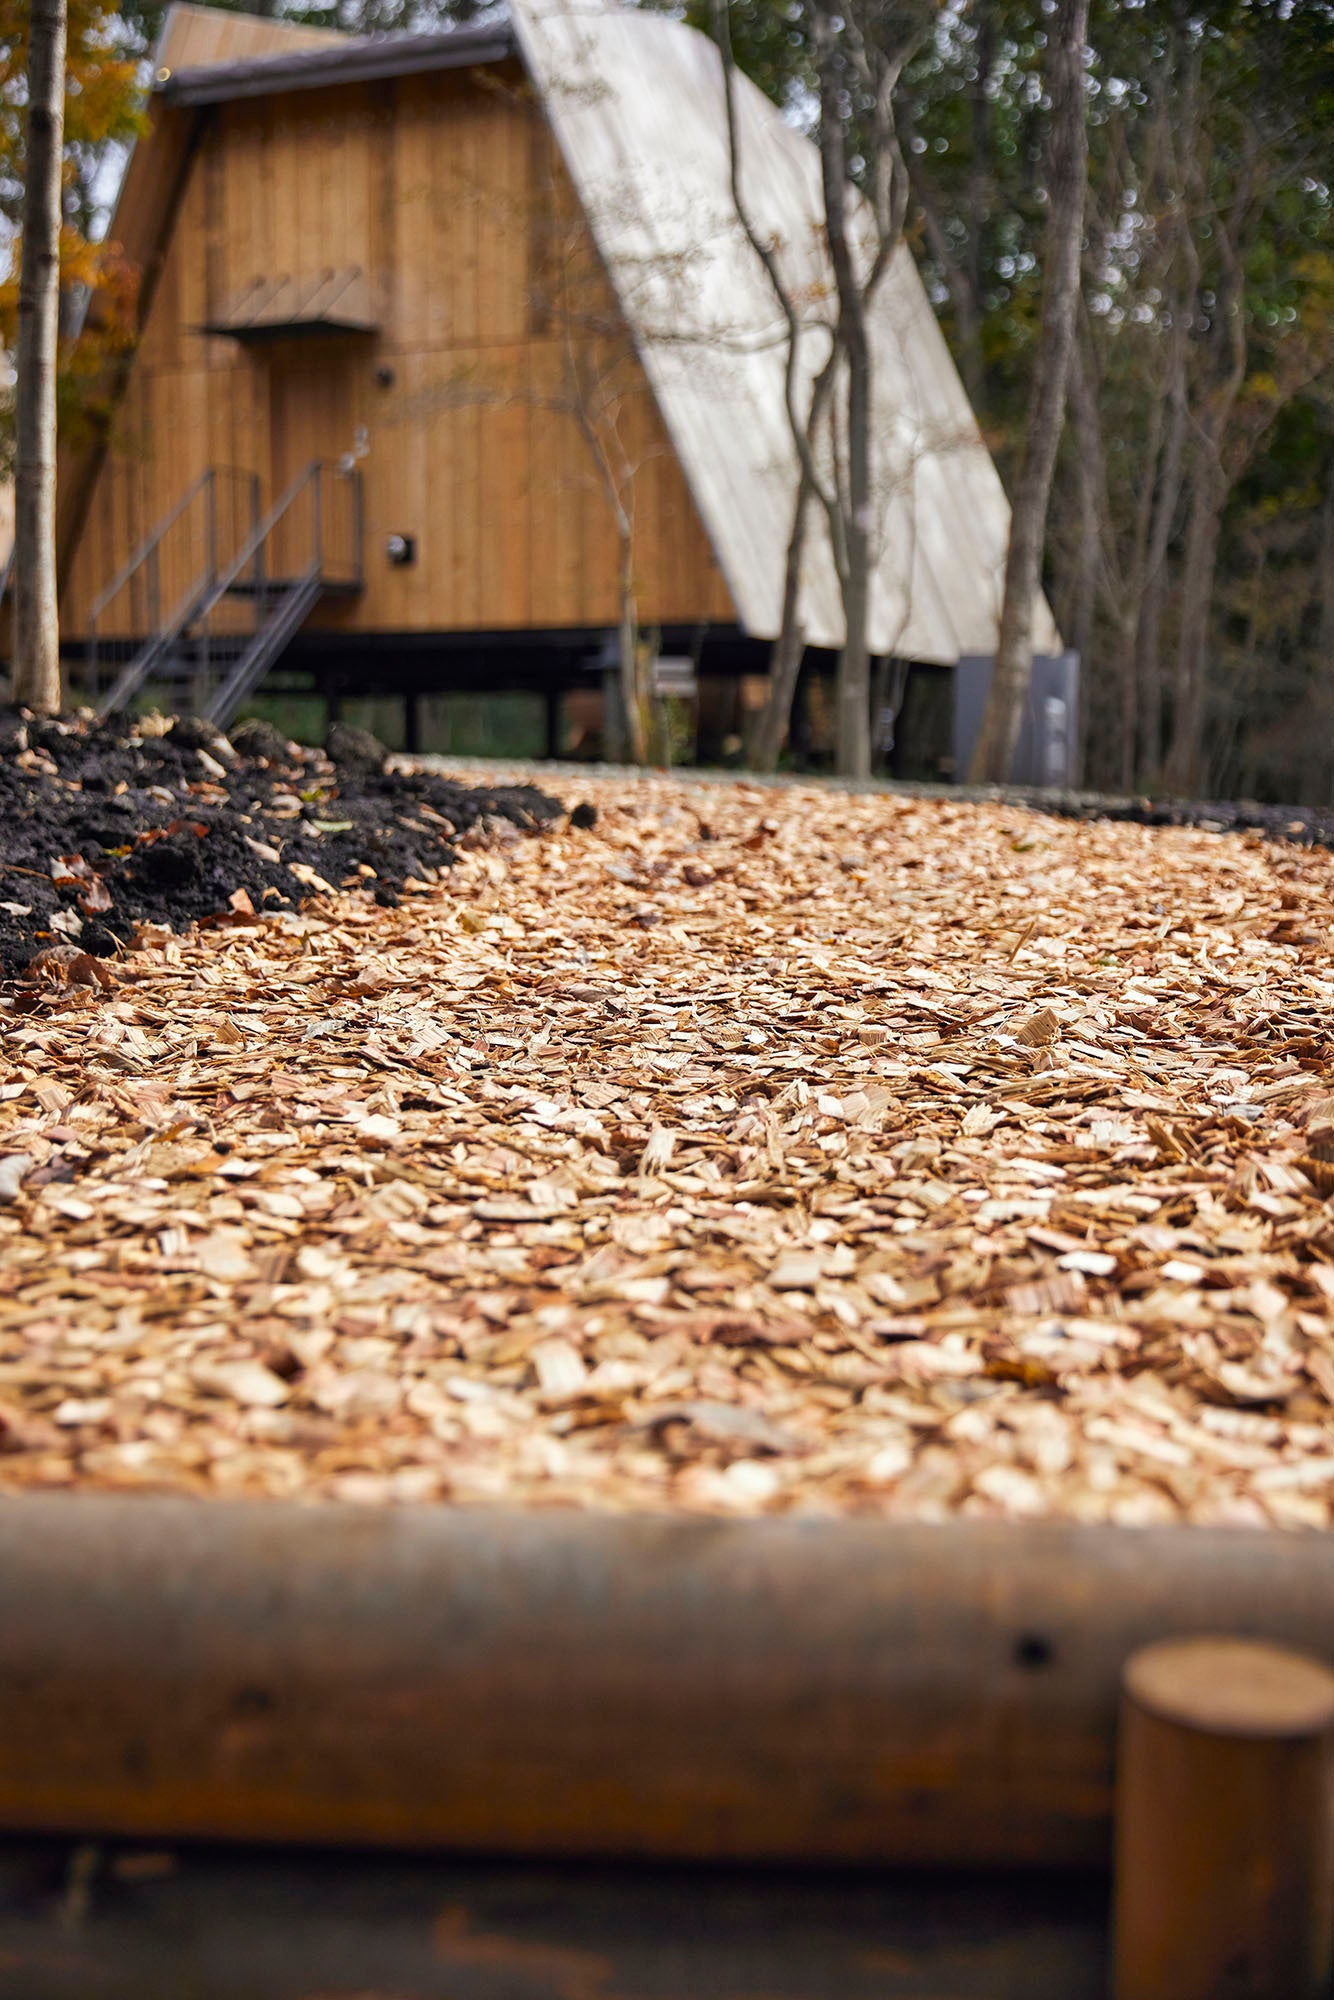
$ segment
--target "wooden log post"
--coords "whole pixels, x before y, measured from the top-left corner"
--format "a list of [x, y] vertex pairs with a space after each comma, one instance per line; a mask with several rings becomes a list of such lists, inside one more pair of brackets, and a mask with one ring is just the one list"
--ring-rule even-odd
[[1180, 1638], [1145, 1647], [1131, 1658], [1124, 1672], [1118, 1763], [1116, 1838], [1115, 2000], [1326, 2000], [1334, 1967], [1334, 1673], [1312, 1658], [1251, 1640]]

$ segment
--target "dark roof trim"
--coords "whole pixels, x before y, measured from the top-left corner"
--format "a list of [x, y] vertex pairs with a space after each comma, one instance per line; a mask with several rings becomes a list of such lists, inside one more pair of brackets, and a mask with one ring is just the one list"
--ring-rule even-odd
[[508, 23], [433, 33], [350, 39], [344, 47], [316, 48], [241, 61], [188, 67], [158, 75], [154, 90], [168, 102], [183, 106], [201, 106], [244, 98], [500, 62], [516, 54], [517, 44]]

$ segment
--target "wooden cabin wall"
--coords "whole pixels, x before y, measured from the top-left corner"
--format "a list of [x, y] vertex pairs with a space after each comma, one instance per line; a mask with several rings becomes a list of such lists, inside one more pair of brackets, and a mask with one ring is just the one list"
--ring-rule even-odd
[[[91, 599], [207, 465], [259, 472], [266, 504], [314, 457], [336, 458], [364, 436], [366, 588], [357, 599], [324, 608], [315, 622], [376, 633], [615, 626], [618, 540], [597, 457], [628, 467], [638, 612], [645, 623], [733, 619], [731, 601], [546, 127], [516, 64], [235, 102], [209, 111], [171, 245], [63, 595], [66, 635], [81, 635]], [[369, 274], [377, 335], [305, 335], [250, 344], [198, 332], [259, 276], [287, 273], [300, 278], [356, 264]], [[163, 545], [161, 602], [172, 603], [202, 566], [203, 507], [195, 506]], [[142, 630], [143, 605], [124, 591], [99, 623], [106, 634]], [[416, 537], [416, 564], [392, 568], [383, 547], [393, 531]]]

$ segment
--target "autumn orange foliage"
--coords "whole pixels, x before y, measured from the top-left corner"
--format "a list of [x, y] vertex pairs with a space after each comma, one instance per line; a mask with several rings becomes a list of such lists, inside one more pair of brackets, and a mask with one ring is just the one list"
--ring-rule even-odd
[[[69, 0], [67, 42], [65, 217], [60, 243], [61, 285], [72, 309], [64, 313], [59, 408], [62, 435], [69, 440], [95, 414], [106, 361], [132, 340], [137, 274], [113, 240], [96, 240], [92, 186], [109, 148], [132, 141], [143, 125], [138, 52], [127, 40], [119, 15], [98, 0]], [[0, 0], [0, 209], [16, 216], [22, 189], [29, 7], [24, 0]], [[16, 334], [20, 241], [16, 230], [7, 244], [0, 284], [0, 345], [11, 352]], [[0, 448], [7, 444], [7, 413], [0, 413]], [[77, 307], [88, 298], [96, 308], [84, 314]]]

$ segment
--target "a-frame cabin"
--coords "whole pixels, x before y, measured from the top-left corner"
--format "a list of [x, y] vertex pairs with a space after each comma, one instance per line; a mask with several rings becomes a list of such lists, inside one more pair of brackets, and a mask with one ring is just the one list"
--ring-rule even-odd
[[[660, 16], [516, 0], [508, 24], [364, 41], [190, 6], [173, 8], [161, 43], [148, 132], [132, 155], [111, 233], [140, 271], [138, 340], [118, 382], [106, 438], [61, 462], [62, 630], [76, 684], [115, 706], [158, 694], [229, 719], [276, 663], [326, 693], [573, 684], [606, 657], [629, 588], [640, 624], [712, 670], [761, 669], [777, 626], [796, 467], [783, 413], [775, 303], [729, 207], [720, 68], [707, 40]], [[902, 251], [877, 311], [882, 546], [872, 628], [878, 650], [939, 665], [993, 649], [1008, 515], [1004, 496], [908, 253]], [[741, 102], [747, 191], [818, 315], [823, 270], [815, 151], [747, 84]], [[819, 535], [804, 604], [811, 645], [836, 647], [842, 622], [827, 549]], [[1044, 605], [1039, 647], [1055, 639]]]

